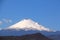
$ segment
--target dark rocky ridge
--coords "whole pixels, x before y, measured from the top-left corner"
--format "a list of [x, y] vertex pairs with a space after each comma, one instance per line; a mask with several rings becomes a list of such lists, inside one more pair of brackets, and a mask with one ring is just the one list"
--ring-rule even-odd
[[0, 40], [52, 40], [46, 37], [40, 33], [36, 33], [34, 34], [27, 35], [21, 36], [0, 36]]

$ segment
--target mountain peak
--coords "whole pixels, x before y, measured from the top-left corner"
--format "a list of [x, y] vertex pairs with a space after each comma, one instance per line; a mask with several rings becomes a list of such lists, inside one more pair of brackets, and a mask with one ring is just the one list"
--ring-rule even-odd
[[15, 24], [7, 28], [10, 29], [19, 29], [32, 30], [36, 30], [43, 31], [41, 30], [48, 31], [52, 31], [50, 29], [46, 28], [43, 26], [34, 21], [30, 19], [25, 19], [21, 20], [20, 22], [18, 22]]

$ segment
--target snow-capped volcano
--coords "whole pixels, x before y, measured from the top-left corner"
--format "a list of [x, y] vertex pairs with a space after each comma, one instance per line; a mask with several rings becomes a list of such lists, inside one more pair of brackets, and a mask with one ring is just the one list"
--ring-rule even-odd
[[43, 27], [45, 26], [40, 25], [36, 22], [32, 21], [34, 20], [28, 19], [24, 19], [19, 22], [7, 28], [8, 29], [17, 29], [18, 31], [18, 29], [31, 30], [37, 30], [44, 31], [42, 30], [47, 31], [52, 31], [50, 29]]

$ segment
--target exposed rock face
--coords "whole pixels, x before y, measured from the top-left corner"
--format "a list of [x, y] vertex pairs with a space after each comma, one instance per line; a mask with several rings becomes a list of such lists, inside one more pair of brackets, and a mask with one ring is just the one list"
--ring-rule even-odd
[[21, 36], [4, 36], [0, 37], [0, 40], [52, 40], [46, 37], [40, 33], [35, 33], [37, 34], [33, 34]]

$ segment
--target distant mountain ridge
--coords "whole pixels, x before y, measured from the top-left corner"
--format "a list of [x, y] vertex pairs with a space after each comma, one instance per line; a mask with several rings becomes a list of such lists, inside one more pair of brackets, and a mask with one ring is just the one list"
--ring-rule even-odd
[[0, 39], [3, 40], [53, 40], [46, 37], [40, 33], [34, 33], [36, 34], [32, 34], [21, 36], [0, 36]]
[[12, 35], [15, 36], [20, 35], [31, 34], [39, 32], [40, 34], [40, 31], [45, 31], [50, 32], [51, 30], [47, 28], [43, 27], [45, 26], [40, 25], [36, 22], [32, 21], [34, 20], [28, 19], [24, 19], [20, 21], [15, 24], [4, 29], [0, 30], [0, 36], [8, 36]]
[[[49, 28], [47, 28], [39, 24], [37, 22], [35, 22], [32, 20], [31, 19], [24, 19], [20, 21], [13, 25], [8, 27], [0, 30], [0, 36], [23, 36], [23, 35], [29, 35], [30, 34], [40, 33], [46, 36], [47, 37], [54, 39], [54, 40], [60, 39], [60, 38], [58, 38], [58, 36], [60, 37], [60, 31], [59, 32], [56, 31], [57, 32], [54, 31], [49, 29]], [[52, 36], [53, 35], [53, 37]], [[58, 36], [57, 36], [58, 35]], [[56, 38], [56, 39], [55, 39]]]

